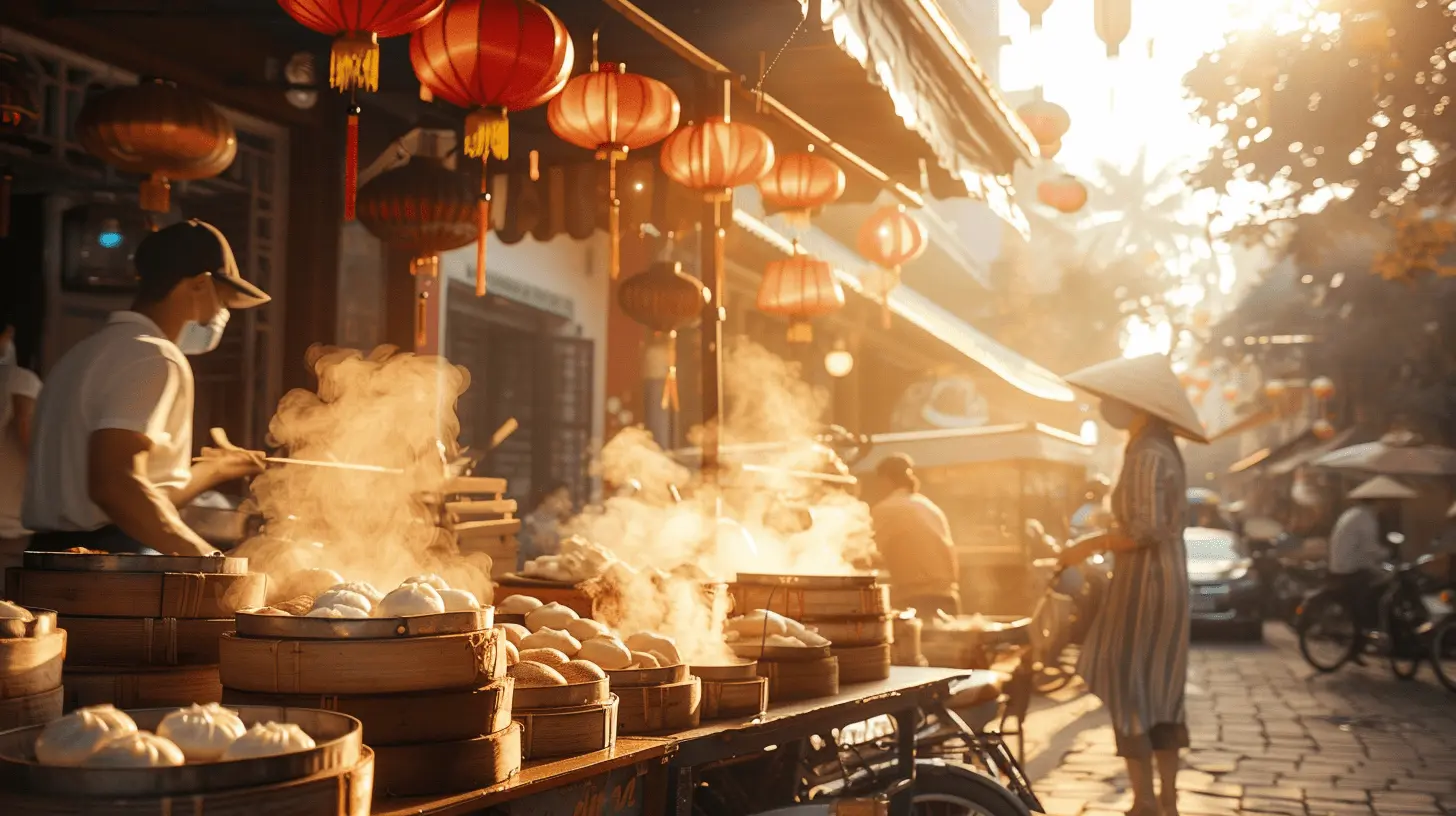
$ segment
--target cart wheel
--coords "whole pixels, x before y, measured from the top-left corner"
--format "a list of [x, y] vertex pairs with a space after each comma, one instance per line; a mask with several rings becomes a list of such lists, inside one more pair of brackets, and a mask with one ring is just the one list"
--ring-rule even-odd
[[911, 797], [913, 816], [1028, 816], [1031, 810], [997, 781], [965, 765], [931, 760], [917, 762]]
[[1448, 615], [1433, 631], [1430, 647], [1430, 657], [1437, 678], [1449, 691], [1456, 692], [1456, 615]]

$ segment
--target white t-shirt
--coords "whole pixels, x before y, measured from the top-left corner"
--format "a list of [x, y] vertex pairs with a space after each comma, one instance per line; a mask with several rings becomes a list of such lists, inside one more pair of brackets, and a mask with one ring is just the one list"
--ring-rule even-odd
[[29, 370], [10, 363], [0, 363], [0, 538], [18, 538], [28, 534], [20, 520], [26, 469], [25, 457], [17, 431], [12, 425], [14, 397], [19, 396], [36, 399], [41, 391], [41, 379]]
[[1378, 567], [1387, 555], [1380, 544], [1380, 529], [1377, 517], [1371, 509], [1362, 505], [1354, 505], [1343, 512], [1336, 522], [1330, 536], [1328, 551], [1328, 572], [1335, 575], [1347, 575]]
[[37, 406], [31, 459], [22, 514], [25, 526], [34, 531], [90, 531], [111, 523], [103, 511], [90, 500], [87, 482], [89, 461], [88, 448], [91, 433], [105, 429], [129, 430], [145, 434], [153, 444], [147, 458], [147, 475], [154, 486], [184, 487], [190, 479], [194, 386], [191, 366], [180, 350], [149, 318], [132, 311], [114, 312], [106, 326], [68, 351], [52, 370]]

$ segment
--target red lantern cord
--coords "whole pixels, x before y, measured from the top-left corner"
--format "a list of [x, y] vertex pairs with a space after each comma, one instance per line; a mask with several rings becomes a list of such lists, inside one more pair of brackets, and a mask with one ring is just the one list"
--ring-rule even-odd
[[357, 193], [359, 124], [360, 107], [352, 104], [348, 112], [346, 138], [344, 208], [344, 221], [355, 221]]
[[478, 236], [477, 240], [476, 297], [483, 297], [486, 292], [487, 237], [490, 225], [490, 213], [491, 197], [488, 191], [487, 157], [482, 156], [482, 161], [479, 197], [477, 204], [477, 216]]

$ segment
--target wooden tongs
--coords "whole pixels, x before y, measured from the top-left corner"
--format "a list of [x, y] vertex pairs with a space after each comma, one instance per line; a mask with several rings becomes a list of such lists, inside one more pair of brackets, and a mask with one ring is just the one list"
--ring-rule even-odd
[[[264, 455], [263, 461], [271, 463], [307, 466], [383, 474], [402, 475], [404, 471], [398, 468], [390, 468], [373, 465], [317, 460], [299, 459], [287, 457], [271, 457]], [[224, 429], [214, 426], [210, 431], [210, 437], [217, 448], [225, 450], [244, 450], [230, 441]], [[261, 455], [262, 452], [253, 452]]]

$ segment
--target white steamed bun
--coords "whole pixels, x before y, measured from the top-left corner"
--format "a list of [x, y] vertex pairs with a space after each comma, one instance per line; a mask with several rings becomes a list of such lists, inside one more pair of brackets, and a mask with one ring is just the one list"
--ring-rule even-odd
[[272, 756], [315, 748], [315, 741], [296, 724], [270, 722], [256, 724], [241, 736], [231, 743], [220, 759], [227, 761]]
[[338, 619], [344, 619], [348, 618], [355, 619], [369, 618], [370, 616], [368, 612], [357, 607], [345, 605], [335, 606], [317, 606], [308, 612], [306, 617]]
[[168, 739], [149, 732], [139, 731], [118, 736], [106, 741], [84, 761], [84, 765], [98, 767], [125, 768], [177, 767], [185, 764], [185, 756], [178, 746]]
[[574, 657], [581, 648], [581, 643], [564, 630], [543, 628], [522, 639], [518, 647], [523, 652], [529, 649], [542, 648], [556, 649], [570, 657]]
[[545, 628], [565, 630], [573, 620], [577, 620], [579, 616], [572, 608], [556, 602], [550, 602], [532, 611], [526, 615], [526, 626], [533, 632]]
[[451, 588], [447, 582], [437, 574], [430, 573], [412, 576], [401, 582], [401, 586], [412, 583], [418, 583], [427, 584], [439, 591], [447, 590]]
[[315, 608], [331, 606], [345, 606], [354, 607], [363, 611], [366, 615], [372, 611], [374, 604], [369, 597], [361, 593], [344, 589], [331, 589], [319, 595], [314, 602]]
[[511, 595], [502, 600], [496, 607], [497, 614], [515, 614], [526, 615], [544, 605], [540, 600], [530, 596], [520, 595]]
[[458, 589], [444, 589], [438, 591], [444, 605], [444, 612], [458, 612], [476, 610], [480, 609], [481, 605], [474, 594], [466, 590]]
[[237, 713], [216, 703], [194, 705], [174, 711], [165, 716], [157, 728], [157, 734], [169, 740], [178, 747], [190, 762], [208, 762], [217, 760], [231, 743], [246, 731], [246, 727]]
[[78, 709], [46, 725], [35, 743], [36, 758], [43, 765], [80, 765], [103, 743], [118, 736], [136, 732], [137, 728], [134, 721], [128, 715], [109, 704]]
[[350, 581], [331, 586], [328, 591], [344, 590], [357, 593], [364, 596], [370, 600], [371, 604], [376, 604], [383, 599], [385, 593], [376, 588], [373, 584], [363, 581]]
[[386, 595], [375, 610], [375, 617], [401, 617], [442, 613], [446, 608], [438, 590], [429, 584], [421, 583], [406, 583]]

